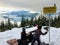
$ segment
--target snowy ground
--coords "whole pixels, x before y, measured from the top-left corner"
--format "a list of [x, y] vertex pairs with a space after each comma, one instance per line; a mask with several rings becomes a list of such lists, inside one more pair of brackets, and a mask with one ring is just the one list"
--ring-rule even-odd
[[[10, 45], [6, 43], [8, 42], [5, 41], [12, 39], [17, 38], [15, 39], [20, 39], [21, 38], [21, 34], [20, 34], [22, 30], [22, 28], [14, 28], [12, 29], [4, 32], [0, 32], [0, 45]], [[51, 45], [60, 45], [60, 28], [58, 28], [50, 27], [50, 37]], [[49, 31], [47, 34], [43, 36], [44, 35], [39, 36], [41, 37], [41, 41], [47, 43], [49, 43]], [[36, 27], [30, 27], [32, 28], [27, 28], [26, 30], [26, 34], [27, 33], [31, 31], [37, 29]], [[44, 27], [43, 25], [42, 29], [43, 34], [46, 30], [43, 29]]]

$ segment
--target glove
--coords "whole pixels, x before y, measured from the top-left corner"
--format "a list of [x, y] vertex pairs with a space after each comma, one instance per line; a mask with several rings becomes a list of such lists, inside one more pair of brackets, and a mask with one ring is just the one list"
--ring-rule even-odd
[[48, 31], [48, 27], [44, 27], [44, 29]]

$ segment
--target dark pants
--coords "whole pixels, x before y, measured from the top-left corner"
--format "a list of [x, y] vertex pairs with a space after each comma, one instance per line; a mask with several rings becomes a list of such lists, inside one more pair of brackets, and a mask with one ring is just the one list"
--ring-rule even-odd
[[18, 41], [18, 45], [28, 45], [28, 42], [25, 40], [16, 40]]
[[37, 38], [34, 37], [32, 41], [32, 44], [30, 45], [34, 45], [35, 41], [39, 42], [38, 43], [38, 45], [42, 44], [41, 43], [39, 37]]

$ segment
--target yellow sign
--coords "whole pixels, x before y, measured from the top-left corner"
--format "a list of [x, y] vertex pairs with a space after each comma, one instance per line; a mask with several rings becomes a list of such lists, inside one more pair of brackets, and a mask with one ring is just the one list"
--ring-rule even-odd
[[49, 13], [56, 13], [56, 6], [55, 3], [53, 7], [44, 7], [43, 9], [43, 13], [46, 13], [44, 14]]

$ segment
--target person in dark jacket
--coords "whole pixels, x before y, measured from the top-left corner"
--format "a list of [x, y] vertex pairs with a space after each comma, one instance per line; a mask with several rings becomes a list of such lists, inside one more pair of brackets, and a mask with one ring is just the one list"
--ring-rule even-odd
[[27, 40], [26, 31], [25, 33], [25, 28], [22, 28], [21, 37], [20, 43], [22, 43], [19, 45], [28, 45]]
[[41, 45], [40, 36], [41, 35], [46, 35], [48, 32], [48, 29], [46, 29], [47, 31], [44, 33], [42, 33], [41, 28], [43, 27], [38, 25], [38, 29], [30, 32], [31, 33], [33, 33], [34, 31], [33, 38], [31, 45], [34, 45], [34, 42], [37, 41], [38, 43], [38, 45]]
[[26, 35], [25, 28], [22, 28], [21, 36], [21, 40], [26, 40]]

